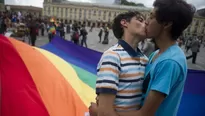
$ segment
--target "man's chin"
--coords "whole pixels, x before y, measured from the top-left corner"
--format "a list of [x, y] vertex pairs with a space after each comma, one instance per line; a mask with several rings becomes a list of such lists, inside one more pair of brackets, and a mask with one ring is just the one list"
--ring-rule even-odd
[[152, 38], [152, 36], [151, 36], [147, 34], [146, 33], [146, 38]]
[[140, 40], [144, 40], [148, 37], [146, 36], [142, 36], [141, 35]]

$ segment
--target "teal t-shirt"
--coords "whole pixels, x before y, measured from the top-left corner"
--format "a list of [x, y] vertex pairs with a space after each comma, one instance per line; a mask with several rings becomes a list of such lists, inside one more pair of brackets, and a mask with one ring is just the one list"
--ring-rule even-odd
[[178, 45], [174, 45], [169, 48], [163, 53], [153, 62], [151, 62], [153, 58], [159, 51], [154, 52], [151, 56], [149, 60], [149, 62], [146, 68], [144, 87], [145, 99], [150, 91], [152, 90], [160, 92], [166, 94], [166, 97], [158, 109], [155, 115], [156, 116], [176, 116], [179, 106], [183, 92], [184, 87], [186, 78], [187, 76], [187, 63], [186, 58], [183, 51], [182, 50]]

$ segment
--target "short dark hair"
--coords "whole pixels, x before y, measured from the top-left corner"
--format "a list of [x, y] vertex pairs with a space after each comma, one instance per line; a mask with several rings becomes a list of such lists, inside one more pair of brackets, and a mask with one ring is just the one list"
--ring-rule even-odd
[[173, 40], [177, 40], [177, 39], [182, 33], [191, 23], [192, 22], [195, 11], [196, 10], [195, 7], [187, 3], [186, 1], [182, 0], [155, 0], [154, 4], [153, 5], [156, 9], [156, 19], [158, 22], [159, 23], [167, 23], [171, 22], [173, 23], [172, 26], [171, 32], [170, 32], [173, 39]]
[[124, 31], [121, 24], [121, 20], [124, 19], [129, 22], [130, 22], [131, 19], [136, 16], [142, 16], [142, 14], [140, 12], [136, 11], [127, 11], [129, 12], [122, 13], [116, 16], [113, 21], [112, 28], [114, 36], [118, 39], [122, 39], [123, 33], [124, 35]]

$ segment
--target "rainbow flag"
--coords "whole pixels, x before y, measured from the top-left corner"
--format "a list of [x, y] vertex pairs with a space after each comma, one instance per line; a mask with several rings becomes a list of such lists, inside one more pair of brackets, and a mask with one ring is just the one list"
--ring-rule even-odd
[[74, 65], [64, 60], [58, 56], [50, 52], [40, 48], [32, 47], [17, 40], [0, 36], [0, 61], [1, 99], [1, 116], [84, 116], [85, 112], [88, 112], [88, 108], [90, 104], [90, 102], [95, 101], [95, 85], [96, 75], [92, 73], [88, 72], [84, 69]]
[[[96, 71], [97, 64], [101, 57], [102, 53], [76, 45], [63, 39], [56, 37], [51, 42], [40, 48], [33, 47], [14, 39], [0, 36], [0, 116], [84, 116], [88, 109], [90, 102], [95, 102], [95, 93]], [[178, 116], [205, 116], [204, 106], [205, 108], [205, 88], [204, 84], [205, 80], [205, 71], [199, 71], [189, 70], [182, 101], [180, 105]]]

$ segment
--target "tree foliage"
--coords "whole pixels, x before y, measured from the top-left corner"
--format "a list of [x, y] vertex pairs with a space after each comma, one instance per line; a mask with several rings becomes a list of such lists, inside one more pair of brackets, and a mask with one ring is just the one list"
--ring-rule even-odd
[[121, 4], [124, 5], [132, 6], [145, 7], [144, 4], [140, 3], [128, 2], [130, 1], [125, 0], [121, 0]]

